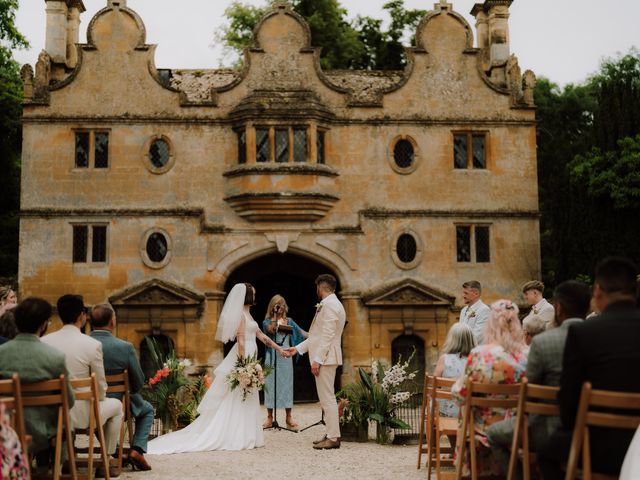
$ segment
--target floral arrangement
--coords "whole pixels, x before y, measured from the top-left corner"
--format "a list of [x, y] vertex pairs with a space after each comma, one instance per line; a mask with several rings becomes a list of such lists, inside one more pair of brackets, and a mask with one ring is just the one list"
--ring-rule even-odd
[[370, 420], [377, 422], [377, 442], [383, 444], [389, 442], [390, 429], [408, 429], [412, 427], [396, 416], [396, 409], [411, 397], [411, 392], [405, 389], [417, 375], [409, 370], [413, 354], [404, 363], [402, 359], [387, 369], [381, 362], [373, 361], [370, 374], [364, 368], [359, 368], [360, 381], [346, 386], [338, 395], [347, 400], [343, 416], [343, 422], [359, 423]]
[[178, 359], [173, 351], [163, 355], [156, 343], [147, 339], [151, 357], [157, 368], [155, 375], [149, 379], [148, 383], [142, 391], [143, 396], [154, 406], [157, 415], [162, 421], [163, 433], [177, 429], [179, 424], [187, 424], [193, 421], [197, 414], [197, 406], [211, 382], [211, 378], [207, 375], [199, 375], [194, 379], [187, 376], [186, 370], [193, 365], [189, 359]]
[[233, 369], [226, 377], [232, 391], [239, 387], [242, 389], [242, 401], [245, 401], [248, 394], [254, 389], [261, 390], [263, 389], [266, 381], [266, 377], [271, 373], [272, 367], [263, 365], [255, 355], [247, 357], [238, 357]]

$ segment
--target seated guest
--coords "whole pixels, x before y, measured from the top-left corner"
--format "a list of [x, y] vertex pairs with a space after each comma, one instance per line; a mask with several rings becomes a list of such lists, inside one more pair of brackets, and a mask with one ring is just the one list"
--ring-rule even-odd
[[[499, 300], [491, 305], [490, 313], [484, 334], [485, 344], [478, 346], [470, 352], [464, 373], [453, 386], [452, 392], [460, 408], [464, 407], [467, 393], [466, 384], [468, 379], [474, 382], [485, 383], [512, 384], [520, 382], [524, 376], [527, 361], [522, 330], [518, 316], [518, 307], [509, 300]], [[487, 427], [496, 422], [513, 416], [514, 411], [501, 409], [473, 409], [476, 431], [478, 476], [504, 475], [501, 464], [491, 454], [485, 431]], [[456, 462], [463, 462], [463, 475], [470, 476], [470, 457], [461, 458], [456, 447]], [[460, 417], [460, 428], [463, 421]]]
[[523, 324], [530, 316], [539, 316], [543, 321], [545, 325], [545, 328], [554, 328], [554, 306], [543, 297], [544, 287], [544, 282], [534, 280], [524, 284], [522, 289], [523, 295], [527, 304], [531, 305], [531, 309], [527, 316], [523, 320]]
[[[14, 310], [15, 323], [19, 332], [14, 339], [0, 347], [0, 378], [10, 378], [15, 372], [19, 375], [22, 383], [32, 383], [59, 378], [62, 373], [69, 379], [64, 353], [42, 342], [39, 338], [46, 332], [52, 312], [51, 305], [45, 300], [39, 298], [31, 297], [21, 302]], [[26, 407], [24, 412], [25, 426], [27, 433], [33, 437], [29, 447], [30, 453], [36, 454], [39, 466], [47, 467], [52, 439], [56, 436], [58, 417], [57, 407]], [[71, 386], [67, 383], [70, 406], [74, 404], [74, 395]]]
[[[154, 417], [154, 410], [150, 403], [144, 400], [139, 392], [144, 384], [144, 376], [133, 345], [112, 335], [116, 322], [115, 312], [109, 304], [102, 304], [94, 307], [91, 312], [91, 324], [93, 331], [90, 336], [102, 344], [104, 366], [106, 374], [116, 374], [128, 369], [131, 405], [131, 413], [135, 420], [135, 431], [129, 455], [130, 462], [137, 468], [141, 470], [152, 470], [144, 456], [147, 450], [147, 444]], [[122, 400], [122, 394], [109, 394], [108, 396]]]
[[[602, 261], [596, 268], [593, 295], [594, 304], [600, 315], [583, 322], [578, 322], [569, 326], [564, 352], [558, 400], [562, 425], [539, 449], [539, 461], [545, 480], [565, 478], [561, 468], [568, 456], [582, 385], [588, 380], [594, 389], [600, 389], [627, 392], [640, 392], [640, 377], [637, 370], [640, 360], [640, 311], [635, 305], [637, 267], [625, 258], [611, 257]], [[624, 457], [635, 431], [622, 429], [591, 428], [590, 443], [591, 462], [593, 471], [611, 475], [619, 475]]]
[[[121, 401], [106, 397], [107, 384], [105, 377], [103, 361], [102, 344], [98, 341], [86, 335], [82, 331], [87, 319], [87, 310], [83, 302], [83, 298], [78, 295], [63, 295], [57, 302], [58, 313], [64, 325], [60, 330], [43, 337], [42, 341], [64, 353], [71, 378], [86, 378], [95, 373], [98, 385], [100, 405], [100, 414], [103, 425], [108, 454], [115, 454], [120, 431], [123, 414]], [[86, 401], [78, 401], [70, 413], [72, 424], [75, 428], [83, 429], [88, 427], [90, 404]], [[120, 473], [110, 467], [110, 476], [118, 476]]]
[[2, 286], [0, 289], [0, 315], [9, 310], [13, 308], [17, 305], [17, 296], [15, 291], [9, 286]]
[[[435, 377], [454, 378], [459, 378], [464, 371], [468, 356], [472, 349], [476, 347], [473, 332], [466, 324], [456, 323], [449, 330], [443, 349], [444, 353], [438, 360], [434, 372]], [[455, 402], [447, 400], [440, 400], [439, 405], [440, 414], [444, 416], [457, 418], [459, 413], [459, 407]]]
[[[562, 368], [562, 361], [566, 338], [570, 325], [581, 323], [586, 316], [590, 308], [590, 289], [586, 284], [576, 281], [566, 281], [557, 286], [553, 293], [555, 314], [555, 323], [558, 327], [543, 332], [533, 338], [530, 348], [527, 361], [526, 376], [529, 383], [550, 386], [559, 386]], [[499, 457], [506, 472], [509, 460], [511, 445], [515, 425], [514, 418], [492, 424], [487, 430], [487, 437], [495, 455]], [[529, 419], [529, 434], [530, 450], [536, 451], [559, 426], [560, 422], [558, 417], [531, 415]]]
[[537, 315], [529, 315], [523, 319], [524, 342], [527, 346], [531, 345], [533, 338], [540, 333], [544, 332], [546, 328], [545, 322], [541, 316]]
[[12, 427], [9, 419], [5, 413], [5, 409], [4, 404], [0, 403], [0, 479], [23, 480], [27, 480], [31, 477], [29, 475], [28, 462], [26, 452], [23, 452], [22, 445], [16, 432]]
[[13, 338], [19, 333], [15, 324], [15, 319], [13, 309], [11, 309], [4, 312], [0, 317], [0, 344], [5, 343]]

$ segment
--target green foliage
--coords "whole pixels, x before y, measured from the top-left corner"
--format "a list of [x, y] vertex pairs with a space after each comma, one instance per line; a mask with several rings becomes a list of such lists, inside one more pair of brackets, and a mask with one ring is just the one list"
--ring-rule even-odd
[[626, 137], [618, 140], [618, 150], [602, 152], [601, 148], [595, 147], [583, 155], [577, 155], [569, 165], [571, 172], [571, 180], [576, 183], [586, 185], [588, 194], [593, 197], [598, 198], [604, 197], [612, 200], [614, 208], [619, 209], [640, 207], [640, 133], [634, 137]]
[[21, 48], [29, 45], [26, 39], [15, 27], [15, 12], [18, 7], [18, 0], [0, 0], [0, 171], [2, 171], [2, 188], [0, 188], [0, 246], [0, 276], [11, 276], [17, 274], [18, 264], [18, 246], [20, 175], [20, 157], [22, 136], [20, 119], [22, 115], [22, 84], [19, 73], [19, 65], [12, 59], [11, 48]]
[[640, 110], [640, 61], [636, 49], [629, 54], [604, 61], [599, 72], [583, 85], [569, 85], [561, 89], [547, 79], [539, 79], [534, 92], [537, 107], [538, 135], [538, 175], [541, 218], [541, 238], [543, 278], [550, 287], [568, 278], [586, 277], [592, 273], [598, 261], [608, 255], [624, 255], [640, 261], [640, 224], [632, 220], [640, 215], [639, 144], [640, 124], [638, 117]]
[[[403, 68], [406, 63], [402, 41], [406, 36], [413, 33], [421, 18], [427, 13], [423, 10], [409, 10], [405, 9], [403, 0], [393, 0], [382, 7], [389, 12], [391, 19], [388, 31], [382, 31], [382, 20], [360, 16], [354, 21], [349, 21], [346, 11], [337, 0], [291, 0], [292, 8], [306, 20], [311, 31], [312, 45], [321, 48], [321, 64], [324, 69], [365, 69], [394, 70]], [[235, 1], [224, 13], [230, 22], [216, 33], [216, 39], [224, 43], [228, 51], [238, 54], [252, 43], [252, 32], [260, 19], [270, 8], [269, 2], [257, 7]]]

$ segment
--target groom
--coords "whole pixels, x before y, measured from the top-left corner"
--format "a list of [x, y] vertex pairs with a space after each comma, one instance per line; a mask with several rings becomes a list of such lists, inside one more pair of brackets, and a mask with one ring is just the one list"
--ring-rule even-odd
[[309, 331], [309, 337], [303, 342], [287, 350], [288, 355], [309, 353], [312, 374], [315, 376], [317, 392], [325, 417], [327, 432], [323, 439], [314, 443], [313, 449], [332, 449], [340, 447], [340, 435], [338, 409], [334, 389], [335, 376], [338, 365], [342, 365], [341, 337], [345, 324], [345, 310], [334, 292], [337, 284], [335, 277], [328, 274], [323, 274], [318, 276], [315, 282], [317, 287], [317, 295], [321, 301], [317, 306], [316, 312]]

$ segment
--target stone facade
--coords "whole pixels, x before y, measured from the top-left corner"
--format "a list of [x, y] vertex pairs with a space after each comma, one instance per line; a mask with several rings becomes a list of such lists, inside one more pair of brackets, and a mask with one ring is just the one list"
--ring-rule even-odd
[[[146, 44], [143, 20], [122, 1], [113, 0], [89, 22], [86, 45], [62, 49], [76, 32], [82, 1], [47, 1], [47, 46], [34, 69], [23, 67], [25, 90], [19, 281], [22, 296], [39, 295], [54, 302], [61, 293], [78, 292], [90, 304], [110, 300], [118, 308], [118, 335], [140, 346], [147, 334], [170, 336], [179, 352], [203, 366], [218, 364], [224, 351], [214, 337], [219, 311], [231, 281], [257, 281], [260, 306], [280, 290], [293, 306], [297, 287], [310, 292], [307, 305], [298, 304], [295, 318], [307, 327], [313, 315], [314, 274], [331, 271], [338, 279], [349, 322], [344, 334], [345, 377], [374, 358], [389, 359], [399, 338], [423, 348], [426, 367], [432, 366], [462, 303], [457, 296], [464, 280], [477, 279], [483, 283], [485, 302], [502, 297], [519, 298], [519, 285], [540, 275], [535, 120], [531, 91], [535, 78], [529, 71], [522, 75], [508, 44], [508, 1], [489, 0], [475, 6], [480, 47], [474, 47], [472, 27], [445, 2], [437, 3], [416, 29], [416, 47], [407, 49], [408, 65], [403, 72], [322, 71], [306, 22], [284, 4], [277, 4], [258, 24], [242, 70], [157, 70], [154, 64], [154, 45]], [[469, 168], [454, 168], [454, 160], [469, 153]], [[459, 227], [470, 234], [458, 241]]]

